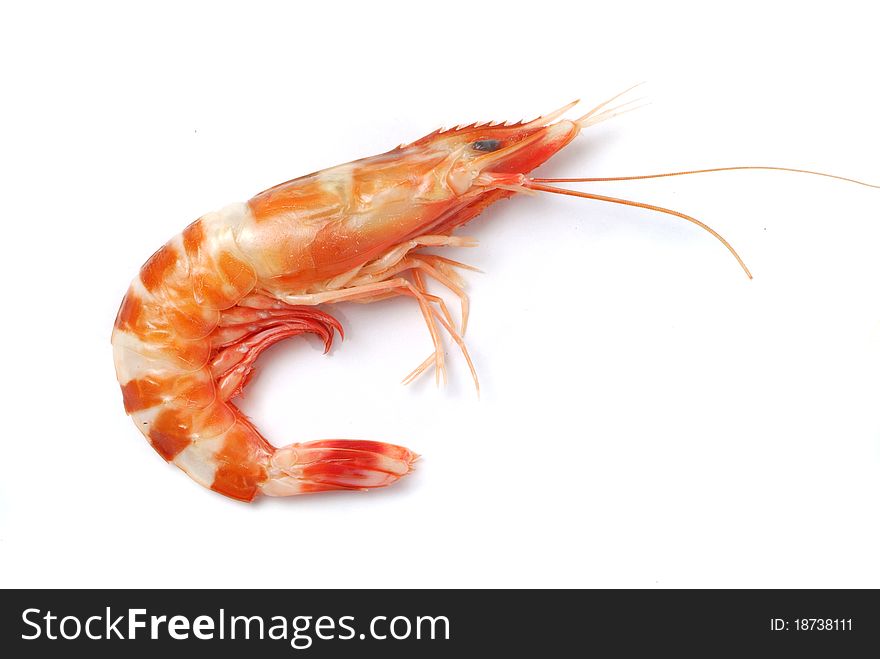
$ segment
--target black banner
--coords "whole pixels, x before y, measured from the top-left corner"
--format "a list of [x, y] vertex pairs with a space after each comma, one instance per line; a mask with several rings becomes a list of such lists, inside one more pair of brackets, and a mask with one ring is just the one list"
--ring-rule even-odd
[[587, 654], [600, 650], [626, 654], [649, 648], [714, 656], [733, 649], [748, 652], [798, 652], [802, 656], [849, 656], [860, 649], [877, 648], [880, 641], [880, 602], [876, 591], [804, 590], [800, 591], [710, 590], [603, 591], [319, 590], [178, 590], [10, 590], [2, 591], [2, 648], [20, 656], [29, 651], [44, 657], [83, 651], [92, 657], [113, 657], [136, 647], [161, 653], [161, 657], [192, 656], [193, 651], [214, 651], [222, 646], [263, 657], [315, 657], [381, 655], [386, 657], [441, 656], [477, 651], [564, 656]]

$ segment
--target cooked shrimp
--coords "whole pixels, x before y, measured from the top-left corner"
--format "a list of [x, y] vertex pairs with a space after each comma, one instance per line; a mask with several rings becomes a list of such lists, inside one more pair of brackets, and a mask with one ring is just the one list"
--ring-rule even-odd
[[[272, 187], [249, 200], [203, 216], [158, 250], [141, 268], [123, 299], [112, 334], [115, 364], [126, 410], [157, 452], [199, 483], [229, 497], [249, 502], [259, 495], [282, 496], [341, 489], [364, 489], [389, 485], [410, 472], [417, 455], [404, 447], [380, 442], [336, 439], [294, 444], [276, 449], [231, 402], [245, 388], [259, 354], [276, 342], [305, 333], [317, 334], [328, 351], [341, 325], [318, 306], [346, 302], [366, 303], [404, 295], [417, 303], [433, 342], [433, 353], [404, 379], [407, 383], [433, 367], [436, 379], [445, 378], [443, 332], [459, 345], [478, 389], [477, 375], [463, 339], [470, 304], [458, 271], [470, 266], [421, 250], [426, 247], [471, 246], [474, 240], [451, 234], [494, 202], [521, 192], [554, 192], [643, 207], [692, 221], [719, 238], [748, 274], [744, 262], [721, 236], [693, 217], [656, 206], [547, 186], [556, 179], [529, 179], [526, 175], [572, 141], [582, 129], [629, 109], [630, 103], [606, 110], [613, 98], [575, 120], [561, 118], [575, 103], [532, 121], [515, 124], [479, 124], [438, 131], [388, 152], [321, 171]], [[428, 279], [448, 288], [461, 302], [461, 322], [458, 328], [442, 299], [427, 292]]]

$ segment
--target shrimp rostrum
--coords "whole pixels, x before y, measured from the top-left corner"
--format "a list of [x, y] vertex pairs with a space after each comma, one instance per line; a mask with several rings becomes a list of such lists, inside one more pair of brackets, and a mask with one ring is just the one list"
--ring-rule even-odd
[[[422, 314], [434, 345], [431, 355], [406, 378], [407, 382], [433, 368], [437, 380], [444, 376], [444, 339], [449, 336], [466, 358], [476, 383], [476, 374], [462, 338], [468, 317], [468, 300], [459, 271], [467, 266], [423, 249], [474, 244], [452, 233], [494, 202], [522, 192], [553, 192], [634, 205], [672, 214], [707, 227], [691, 217], [663, 208], [549, 186], [562, 179], [534, 179], [527, 175], [572, 141], [585, 128], [623, 110], [603, 104], [576, 120], [562, 119], [573, 103], [545, 116], [516, 124], [478, 124], [435, 132], [386, 153], [324, 170], [270, 188], [251, 199], [202, 216], [148, 258], [123, 299], [112, 334], [115, 365], [126, 410], [157, 452], [199, 483], [229, 497], [249, 501], [260, 495], [282, 496], [341, 489], [365, 489], [389, 485], [408, 473], [418, 455], [401, 446], [373, 441], [331, 439], [292, 444], [276, 449], [232, 403], [247, 383], [259, 354], [274, 343], [305, 333], [317, 334], [328, 350], [341, 325], [323, 307], [342, 302], [368, 303], [398, 296], [411, 298]], [[462, 302], [460, 323], [455, 323], [442, 298], [428, 293], [429, 280], [445, 287]]]

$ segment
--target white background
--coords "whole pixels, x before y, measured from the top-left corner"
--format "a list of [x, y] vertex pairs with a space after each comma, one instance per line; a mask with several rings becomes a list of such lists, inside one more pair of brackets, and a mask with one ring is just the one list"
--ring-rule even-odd
[[450, 253], [486, 270], [469, 276], [473, 307], [468, 342], [482, 379], [483, 397], [477, 401], [461, 357], [450, 347], [451, 384], [437, 391], [430, 378], [406, 389], [397, 383], [431, 348], [420, 314], [409, 300], [334, 308], [348, 335], [326, 358], [311, 338], [276, 347], [264, 356], [242, 407], [276, 445], [328, 436], [401, 442], [424, 455], [415, 474], [391, 489], [239, 504], [201, 488], [159, 458], [124, 414], [108, 341], [119, 301], [143, 260], [195, 217], [297, 175], [382, 151], [442, 126], [479, 120], [530, 118], [579, 96], [589, 106], [642, 79], [652, 105], [591, 129], [540, 171], [547, 176], [619, 175], [736, 164], [788, 165], [880, 181], [876, 25], [864, 3], [636, 3], [445, 2], [439, 3], [248, 3], [236, 9], [220, 3], [27, 3], [0, 16], [3, 225], [3, 421], [0, 496], [0, 586], [305, 586], [880, 587], [880, 190], [786, 173], [729, 173], [644, 182], [594, 184], [581, 188], [671, 206], [704, 219], [732, 241], [756, 274], [749, 282], [720, 244], [691, 224], [645, 211], [550, 195], [504, 201], [466, 228], [482, 246]]

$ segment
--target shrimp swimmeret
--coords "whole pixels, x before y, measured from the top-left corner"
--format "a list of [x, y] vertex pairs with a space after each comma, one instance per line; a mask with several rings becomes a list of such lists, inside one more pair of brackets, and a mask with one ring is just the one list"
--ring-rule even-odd
[[[366, 303], [402, 295], [416, 301], [432, 336], [433, 353], [403, 381], [409, 382], [433, 367], [436, 379], [445, 378], [443, 332], [460, 347], [478, 388], [477, 375], [463, 341], [468, 315], [468, 300], [458, 270], [469, 266], [420, 249], [424, 247], [469, 246], [475, 241], [451, 234], [494, 202], [521, 192], [552, 192], [641, 207], [681, 217], [708, 230], [726, 246], [748, 274], [745, 264], [722, 237], [694, 218], [657, 206], [559, 188], [547, 184], [594, 179], [534, 179], [526, 175], [571, 142], [582, 129], [624, 111], [629, 104], [606, 109], [620, 94], [573, 121], [561, 118], [575, 103], [532, 121], [515, 124], [478, 124], [435, 132], [383, 154], [327, 169], [272, 187], [249, 200], [200, 217], [155, 253], [140, 270], [123, 299], [112, 334], [115, 364], [126, 410], [157, 452], [199, 483], [229, 497], [249, 501], [260, 495], [282, 496], [340, 489], [364, 489], [389, 485], [410, 472], [417, 455], [404, 447], [375, 441], [321, 440], [275, 448], [231, 402], [243, 390], [261, 352], [278, 341], [304, 333], [317, 334], [328, 350], [341, 324], [316, 306], [348, 301]], [[461, 323], [457, 328], [442, 298], [427, 293], [428, 278], [442, 284], [461, 300]]]

